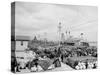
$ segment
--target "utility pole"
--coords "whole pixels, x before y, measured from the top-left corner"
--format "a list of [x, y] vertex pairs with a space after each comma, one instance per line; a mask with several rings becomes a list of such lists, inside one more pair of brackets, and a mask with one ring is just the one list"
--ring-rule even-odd
[[61, 28], [61, 22], [59, 22], [58, 30], [59, 36], [59, 45], [60, 47], [61, 37], [61, 30], [62, 26]]
[[44, 32], [44, 38], [45, 46], [46, 48], [47, 40], [47, 34], [48, 33]]

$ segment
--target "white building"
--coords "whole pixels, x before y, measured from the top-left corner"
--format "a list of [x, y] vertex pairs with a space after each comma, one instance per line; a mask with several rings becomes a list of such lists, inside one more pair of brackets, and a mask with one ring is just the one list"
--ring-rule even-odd
[[15, 41], [15, 50], [17, 50], [20, 51], [18, 50], [22, 51], [26, 49], [28, 45], [28, 41], [31, 39], [27, 36], [16, 36], [15, 39], [16, 43]]

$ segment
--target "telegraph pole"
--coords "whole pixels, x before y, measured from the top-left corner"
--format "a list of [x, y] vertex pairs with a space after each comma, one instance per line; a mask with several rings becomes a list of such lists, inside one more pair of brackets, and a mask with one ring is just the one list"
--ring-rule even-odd
[[61, 37], [61, 30], [62, 26], [61, 28], [61, 22], [59, 22], [58, 30], [59, 36], [59, 45], [60, 47]]

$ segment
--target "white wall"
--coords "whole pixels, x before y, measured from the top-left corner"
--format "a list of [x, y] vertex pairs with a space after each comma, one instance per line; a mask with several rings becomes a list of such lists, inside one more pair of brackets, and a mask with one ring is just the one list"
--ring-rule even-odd
[[25, 50], [26, 49], [28, 45], [28, 41], [23, 41], [23, 45], [21, 45], [21, 41], [16, 41], [16, 50]]

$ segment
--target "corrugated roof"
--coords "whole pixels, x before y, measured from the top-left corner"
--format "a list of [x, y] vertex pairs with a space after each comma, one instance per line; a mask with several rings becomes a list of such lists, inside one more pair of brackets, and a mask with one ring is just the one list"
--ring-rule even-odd
[[16, 35], [15, 40], [20, 41], [29, 41], [30, 39], [30, 37], [28, 36], [17, 36]]
[[96, 60], [97, 60], [97, 58], [90, 56], [82, 56], [80, 57], [73, 57], [69, 58], [70, 60], [77, 61], [82, 61], [87, 59]]
[[68, 42], [73, 42], [71, 43], [79, 42], [81, 40], [78, 38], [69, 38], [65, 41]]

